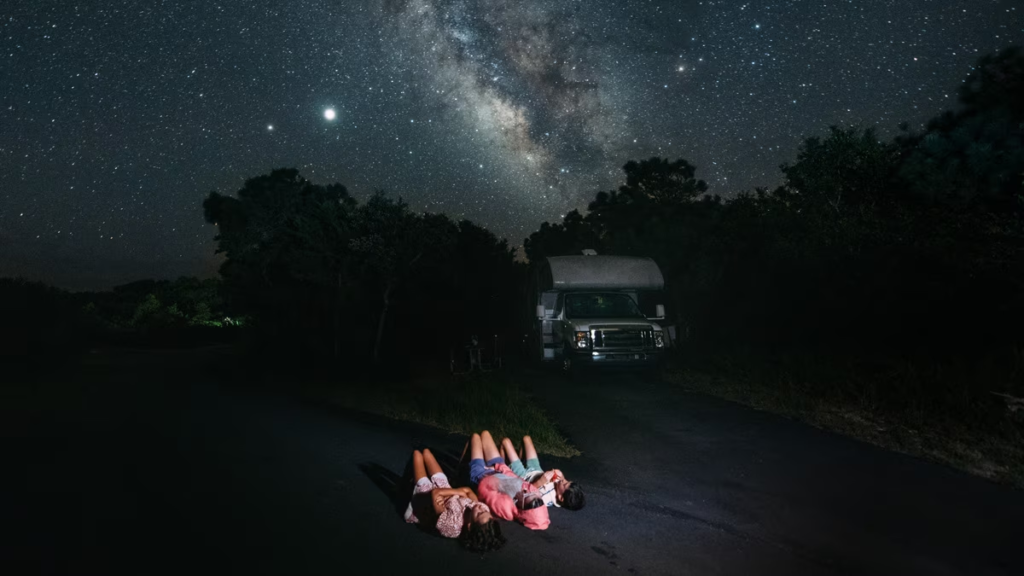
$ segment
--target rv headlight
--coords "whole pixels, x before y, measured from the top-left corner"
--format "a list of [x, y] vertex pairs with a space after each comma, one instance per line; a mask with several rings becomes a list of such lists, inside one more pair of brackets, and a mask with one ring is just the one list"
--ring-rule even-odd
[[661, 330], [655, 330], [653, 333], [655, 347], [659, 348], [663, 348], [665, 340], [664, 336], [664, 332]]
[[585, 331], [576, 331], [575, 334], [575, 342], [576, 348], [581, 349], [589, 347], [590, 345], [589, 333]]

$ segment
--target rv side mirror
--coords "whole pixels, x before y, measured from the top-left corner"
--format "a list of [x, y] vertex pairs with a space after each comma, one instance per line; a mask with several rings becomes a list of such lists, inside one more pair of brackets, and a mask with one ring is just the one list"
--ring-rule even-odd
[[656, 312], [655, 314], [656, 318], [660, 319], [664, 319], [665, 317], [665, 308], [663, 304], [657, 304], [656, 307]]
[[540, 304], [536, 306], [536, 315], [538, 319], [543, 319], [545, 316], [545, 308], [543, 304]]

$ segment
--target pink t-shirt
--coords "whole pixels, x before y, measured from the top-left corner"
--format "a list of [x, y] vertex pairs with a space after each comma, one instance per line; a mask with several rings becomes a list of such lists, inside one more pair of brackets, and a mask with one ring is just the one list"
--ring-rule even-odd
[[509, 521], [515, 520], [520, 522], [529, 529], [540, 530], [546, 529], [550, 523], [547, 507], [543, 506], [529, 510], [518, 510], [512, 495], [523, 489], [527, 492], [538, 492], [537, 488], [519, 478], [508, 466], [502, 463], [497, 463], [493, 468], [498, 472], [485, 477], [480, 481], [478, 488], [479, 497], [490, 509], [493, 515]]

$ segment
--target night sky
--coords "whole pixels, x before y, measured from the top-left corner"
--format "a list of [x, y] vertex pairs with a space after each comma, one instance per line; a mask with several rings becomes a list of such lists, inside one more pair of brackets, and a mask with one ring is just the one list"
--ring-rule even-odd
[[342, 182], [359, 199], [378, 187], [407, 200], [414, 208], [469, 218], [517, 244], [543, 221], [554, 221], [570, 209], [584, 208], [597, 191], [618, 185], [624, 162], [656, 155], [690, 160], [714, 193], [724, 195], [780, 182], [779, 164], [793, 159], [802, 137], [823, 133], [831, 123], [875, 126], [887, 137], [902, 120], [917, 126], [954, 103], [956, 89], [979, 56], [1024, 41], [1024, 10], [1014, 1], [794, 1], [486, 0], [122, 1], [16, 0], [0, 6], [0, 276], [20, 275], [74, 289], [103, 288], [141, 278], [214, 274], [214, 227], [203, 223], [201, 200], [212, 190], [233, 194], [245, 179], [279, 167], [295, 167], [316, 183]]

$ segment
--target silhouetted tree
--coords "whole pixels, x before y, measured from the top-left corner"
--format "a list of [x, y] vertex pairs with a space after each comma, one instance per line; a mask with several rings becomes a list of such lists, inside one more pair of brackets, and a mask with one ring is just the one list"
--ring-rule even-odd
[[630, 161], [623, 168], [626, 175], [626, 183], [618, 191], [635, 202], [652, 202], [659, 205], [676, 205], [693, 200], [707, 191], [706, 182], [695, 178], [696, 168], [684, 159], [671, 160], [654, 157], [640, 162]]
[[1009, 213], [1024, 214], [1024, 49], [1012, 47], [999, 53], [981, 58], [959, 91], [960, 109], [940, 116], [930, 122], [923, 133], [900, 139], [907, 156], [899, 172], [906, 186], [918, 196], [951, 205], [957, 209], [973, 207], [1005, 214]]
[[535, 261], [548, 256], [579, 254], [584, 249], [602, 250], [603, 245], [590, 220], [583, 217], [578, 210], [572, 210], [564, 216], [562, 223], [551, 224], [546, 222], [541, 225], [539, 229], [524, 240], [524, 252], [529, 260]]
[[[304, 180], [295, 169], [276, 169], [269, 174], [247, 180], [234, 198], [212, 192], [203, 203], [206, 220], [218, 226], [218, 251], [227, 257], [221, 270], [232, 305], [255, 316], [265, 336], [277, 335], [287, 345], [311, 352], [321, 349], [325, 340], [333, 351], [340, 348], [340, 300], [344, 299], [349, 278], [342, 279], [351, 254], [348, 244], [355, 202], [341, 185], [319, 186]], [[285, 335], [306, 334], [306, 339], [289, 338]]]
[[355, 215], [356, 202], [341, 185], [334, 184], [325, 187], [321, 193], [313, 194], [290, 216], [285, 232], [288, 241], [294, 244], [294, 252], [288, 259], [290, 273], [297, 279], [322, 287], [332, 293], [330, 308], [333, 358], [340, 358], [343, 344], [341, 335], [345, 305], [355, 297], [351, 279], [354, 269], [349, 246], [356, 231]]
[[873, 129], [861, 130], [854, 128], [842, 129], [832, 125], [826, 138], [811, 137], [804, 140], [799, 149], [796, 163], [782, 165], [782, 170], [786, 178], [786, 186], [801, 207], [808, 210], [823, 209], [840, 216], [849, 208], [872, 207], [883, 201], [891, 186], [892, 179], [898, 164], [898, 150], [894, 145], [880, 141]]
[[396, 202], [377, 192], [358, 213], [356, 219], [357, 235], [351, 239], [349, 245], [353, 252], [360, 256], [360, 265], [370, 274], [381, 295], [381, 304], [373, 350], [373, 362], [379, 364], [382, 340], [394, 291], [421, 268], [446, 258], [454, 245], [457, 230], [447, 217], [432, 215], [417, 216], [409, 212], [407, 205], [400, 200]]

